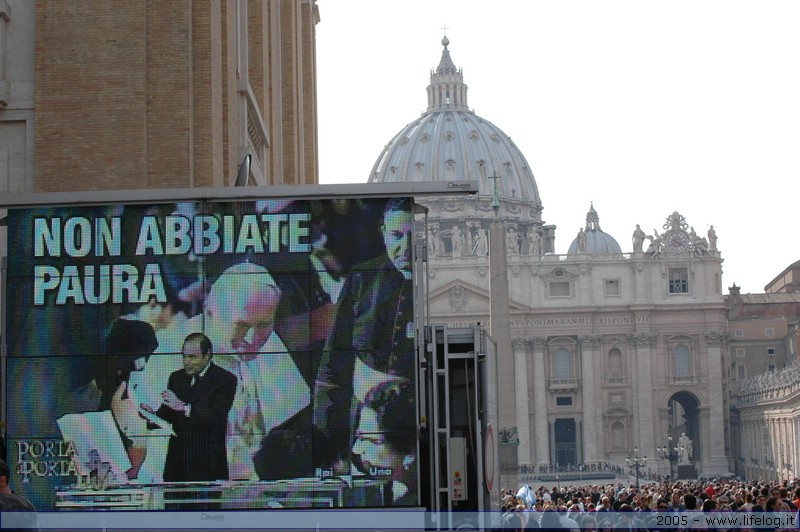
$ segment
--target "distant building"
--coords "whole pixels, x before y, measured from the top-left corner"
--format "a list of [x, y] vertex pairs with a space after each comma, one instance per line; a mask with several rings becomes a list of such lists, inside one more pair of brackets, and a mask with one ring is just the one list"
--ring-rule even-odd
[[797, 261], [788, 267], [769, 283], [765, 288], [765, 292], [770, 293], [787, 293], [800, 292], [800, 261]]
[[[728, 402], [727, 304], [722, 293], [722, 255], [705, 235], [697, 235], [691, 225], [711, 221], [686, 219], [678, 212], [654, 214], [651, 220], [631, 220], [632, 234], [636, 223], [656, 229], [650, 234], [638, 233], [624, 246], [601, 229], [599, 212], [590, 204], [585, 222], [576, 221], [567, 253], [556, 252], [555, 226], [544, 223], [542, 203], [531, 167], [515, 143], [494, 124], [470, 111], [462, 71], [453, 65], [446, 37], [440, 63], [431, 73], [427, 110], [390, 140], [373, 167], [369, 182], [399, 182], [477, 180], [481, 191], [476, 197], [420, 199], [428, 209], [427, 226], [418, 230], [428, 241], [428, 288], [432, 322], [456, 326], [490, 322], [491, 276], [507, 275], [509, 290], [505, 297], [509, 325], [491, 323], [494, 337], [509, 346], [499, 351], [501, 461], [507, 485], [513, 485], [520, 467], [524, 470], [583, 464], [622, 464], [635, 450], [647, 459], [642, 474], [677, 475], [677, 467], [658, 453], [684, 431], [693, 442], [692, 460], [698, 475], [722, 475], [732, 471]], [[490, 255], [486, 239], [495, 218], [503, 224], [506, 269], [501, 273], [491, 271], [501, 262]], [[590, 203], [564, 183], [564, 194]], [[500, 330], [507, 330], [508, 338], [497, 338]]]
[[[730, 306], [729, 317], [729, 364], [728, 377], [731, 402], [732, 455], [735, 459], [735, 472], [747, 478], [797, 478], [800, 462], [800, 357], [800, 292], [782, 290], [763, 294], [740, 294], [738, 287], [733, 286], [727, 299]], [[786, 279], [791, 271], [798, 268], [796, 262], [775, 279]], [[777, 285], [774, 280], [767, 288]]]

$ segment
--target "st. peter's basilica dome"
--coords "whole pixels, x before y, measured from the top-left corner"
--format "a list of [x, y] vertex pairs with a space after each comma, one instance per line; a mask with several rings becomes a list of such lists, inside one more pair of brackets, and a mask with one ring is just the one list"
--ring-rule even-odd
[[[509, 253], [540, 255], [554, 251], [555, 226], [542, 224], [542, 204], [532, 171], [525, 157], [509, 136], [489, 121], [478, 116], [467, 106], [467, 87], [464, 83], [462, 71], [453, 64], [448, 48], [449, 40], [444, 36], [442, 56], [438, 66], [431, 73], [427, 90], [428, 108], [421, 116], [401, 129], [388, 143], [376, 161], [368, 182], [403, 183], [427, 182], [472, 181], [479, 183], [478, 195], [465, 198], [432, 197], [418, 198], [418, 202], [429, 208], [433, 255], [452, 257], [485, 254], [480, 243], [481, 233], [497, 215], [511, 234], [522, 235]], [[499, 206], [494, 203], [496, 193]]]
[[449, 41], [446, 36], [442, 41], [444, 47], [439, 65], [431, 74], [431, 84], [427, 87], [428, 108], [418, 119], [408, 124], [390, 140], [378, 158], [370, 175], [369, 182], [416, 182], [470, 180], [479, 181], [479, 195], [492, 197], [494, 190], [492, 176], [500, 176], [496, 189], [500, 198], [515, 198], [540, 206], [541, 202], [532, 171], [525, 157], [509, 136], [489, 121], [476, 115], [467, 105], [467, 87], [464, 83], [461, 69], [457, 69], [451, 60], [448, 48]]

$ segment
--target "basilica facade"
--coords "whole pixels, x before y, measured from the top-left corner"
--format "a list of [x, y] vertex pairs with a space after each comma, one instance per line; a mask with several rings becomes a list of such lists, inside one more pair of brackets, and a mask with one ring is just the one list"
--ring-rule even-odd
[[[688, 464], [695, 475], [717, 476], [731, 472], [730, 446], [726, 300], [722, 292], [722, 258], [713, 230], [701, 236], [692, 229], [713, 220], [688, 220], [678, 211], [654, 214], [652, 219], [631, 222], [632, 236], [621, 244], [601, 228], [600, 208], [587, 203], [586, 222], [565, 253], [555, 253], [555, 225], [546, 224], [535, 178], [522, 152], [498, 127], [469, 110], [463, 72], [453, 64], [445, 37], [440, 64], [431, 73], [427, 111], [405, 127], [385, 146], [370, 174], [369, 182], [395, 182], [475, 180], [481, 189], [477, 196], [417, 199], [428, 211], [417, 232], [427, 241], [427, 288], [431, 321], [454, 327], [485, 323], [498, 345], [501, 460], [505, 473], [551, 466], [623, 464], [635, 454], [644, 460], [641, 474], [678, 475], [676, 445], [683, 433], [692, 443]], [[498, 290], [492, 279], [500, 275], [509, 289]], [[648, 235], [635, 222], [658, 228]], [[499, 302], [506, 312], [499, 316], [492, 311]]]

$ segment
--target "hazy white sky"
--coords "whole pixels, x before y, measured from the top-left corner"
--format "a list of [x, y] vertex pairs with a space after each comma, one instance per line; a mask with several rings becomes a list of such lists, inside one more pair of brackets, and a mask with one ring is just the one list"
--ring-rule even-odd
[[470, 108], [508, 134], [526, 157], [534, 173], [544, 207], [543, 220], [556, 226], [556, 253], [566, 253], [593, 202], [603, 230], [616, 238], [625, 252], [632, 251], [631, 236], [637, 222], [649, 233], [661, 229], [668, 215], [677, 209], [702, 237], [713, 224], [723, 258], [723, 289], [735, 283], [745, 292], [760, 293], [765, 285], [800, 257], [797, 208], [800, 179], [800, 1], [505, 0], [318, 0], [322, 20], [317, 27], [320, 183], [365, 183], [382, 148], [403, 126], [419, 117], [427, 106], [426, 87], [441, 56], [444, 25], [453, 62], [463, 70]]

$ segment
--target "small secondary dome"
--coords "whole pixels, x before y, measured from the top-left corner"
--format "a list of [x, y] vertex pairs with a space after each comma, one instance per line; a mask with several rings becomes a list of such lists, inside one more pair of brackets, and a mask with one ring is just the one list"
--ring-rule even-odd
[[587, 215], [585, 228], [581, 228], [578, 234], [571, 244], [568, 251], [568, 255], [583, 254], [609, 254], [622, 253], [621, 248], [617, 242], [611, 235], [606, 233], [601, 230], [599, 222], [599, 216], [591, 204]]

